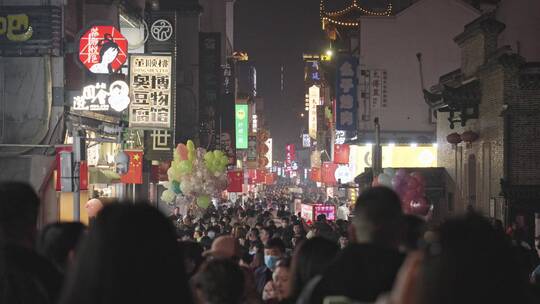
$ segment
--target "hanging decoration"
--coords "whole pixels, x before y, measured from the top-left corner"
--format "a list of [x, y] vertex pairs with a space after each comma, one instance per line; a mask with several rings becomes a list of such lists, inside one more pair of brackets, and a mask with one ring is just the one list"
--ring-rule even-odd
[[357, 0], [353, 0], [351, 5], [341, 10], [333, 11], [328, 11], [325, 6], [325, 0], [320, 0], [320, 16], [323, 28], [324, 29], [329, 26], [336, 25], [350, 27], [358, 27], [359, 23], [356, 18], [352, 18], [352, 16], [346, 17], [346, 15], [352, 15], [356, 16], [358, 15], [377, 16], [381, 17], [386, 16], [392, 16], [393, 7], [391, 3], [389, 3], [384, 11], [374, 11], [366, 9], [357, 4]]
[[179, 144], [173, 154], [173, 160], [170, 167], [167, 172], [169, 182], [165, 184], [166, 189], [162, 194], [161, 199], [168, 203], [173, 203], [178, 196], [183, 195], [194, 203], [200, 208], [205, 209], [210, 205], [211, 198], [219, 195], [219, 193], [227, 188], [227, 182], [226, 167], [229, 162], [228, 158], [223, 151], [218, 150], [212, 151], [206, 151], [204, 148], [196, 147], [192, 140], [188, 140], [186, 144]]
[[405, 213], [421, 216], [426, 216], [434, 208], [428, 201], [425, 194], [426, 180], [420, 172], [413, 172], [409, 174], [405, 169], [400, 169], [396, 170], [392, 168], [385, 168], [382, 173], [377, 176], [374, 180], [372, 186], [384, 186], [392, 189], [401, 197], [402, 208]]

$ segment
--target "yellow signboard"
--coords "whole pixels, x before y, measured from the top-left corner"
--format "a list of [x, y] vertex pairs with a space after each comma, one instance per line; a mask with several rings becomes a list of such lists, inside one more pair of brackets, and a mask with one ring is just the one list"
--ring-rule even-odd
[[[431, 145], [421, 146], [382, 146], [382, 168], [399, 168], [432, 167], [437, 167], [437, 148]], [[372, 146], [368, 145], [364, 145], [360, 146], [356, 145], [351, 145], [349, 162], [354, 167], [354, 176], [364, 172], [365, 168], [372, 166]]]

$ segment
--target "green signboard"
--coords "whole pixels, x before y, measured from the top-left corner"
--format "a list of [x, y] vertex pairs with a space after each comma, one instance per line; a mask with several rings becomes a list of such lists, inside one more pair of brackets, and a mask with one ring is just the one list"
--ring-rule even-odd
[[248, 149], [248, 135], [249, 131], [248, 114], [248, 105], [244, 104], [236, 104], [235, 107], [235, 115], [236, 145], [236, 149]]

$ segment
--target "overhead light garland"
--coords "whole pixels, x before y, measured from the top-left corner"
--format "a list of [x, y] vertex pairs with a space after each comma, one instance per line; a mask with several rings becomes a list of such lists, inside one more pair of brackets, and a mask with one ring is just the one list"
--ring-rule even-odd
[[338, 17], [355, 10], [369, 16], [391, 16], [393, 8], [392, 4], [389, 3], [385, 11], [379, 11], [379, 12], [368, 10], [358, 5], [357, 0], [353, 0], [352, 4], [348, 7], [344, 9], [338, 11], [328, 12], [325, 11], [325, 0], [320, 0], [320, 17], [323, 24], [323, 29], [327, 22], [337, 25], [346, 26], [358, 26], [360, 22], [345, 22], [337, 20], [330, 17]]

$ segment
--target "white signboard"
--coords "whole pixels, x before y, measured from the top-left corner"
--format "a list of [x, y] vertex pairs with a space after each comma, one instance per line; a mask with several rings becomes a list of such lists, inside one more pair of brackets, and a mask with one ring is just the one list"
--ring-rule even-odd
[[265, 156], [266, 156], [268, 160], [268, 164], [267, 164], [266, 168], [270, 168], [272, 167], [273, 159], [273, 140], [274, 139], [270, 138], [264, 143], [268, 146], [268, 151]]
[[130, 84], [133, 95], [133, 101], [130, 106], [130, 115], [129, 119], [130, 127], [147, 129], [166, 128], [171, 128], [171, 91], [172, 79], [171, 75], [172, 67], [172, 57], [164, 55], [157, 56], [135, 55], [131, 55], [130, 60]]
[[103, 111], [108, 111], [112, 109], [118, 112], [120, 112], [126, 109], [130, 103], [129, 92], [129, 87], [125, 81], [118, 80], [112, 83], [107, 89], [107, 83], [97, 83], [94, 85], [88, 85], [84, 87], [80, 96], [75, 96], [73, 99], [72, 110]]
[[320, 105], [320, 90], [319, 86], [314, 85], [309, 88], [308, 92], [309, 106], [309, 120], [308, 124], [309, 136], [314, 139], [318, 138], [317, 137], [317, 106]]
[[303, 134], [302, 137], [303, 146], [304, 148], [308, 148], [311, 147], [311, 138], [309, 134]]

